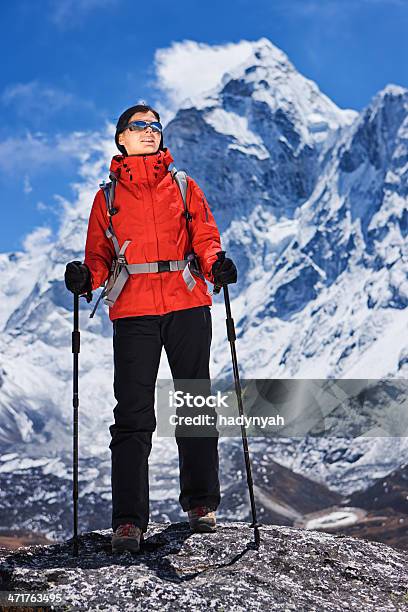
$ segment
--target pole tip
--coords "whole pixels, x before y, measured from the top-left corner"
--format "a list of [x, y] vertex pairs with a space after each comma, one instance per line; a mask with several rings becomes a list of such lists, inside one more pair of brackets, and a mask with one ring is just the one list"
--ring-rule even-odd
[[250, 527], [254, 529], [254, 537], [255, 545], [256, 549], [259, 549], [261, 539], [260, 536], [259, 528], [261, 525], [261, 523], [258, 523], [257, 521], [252, 523], [251, 523]]
[[257, 550], [259, 549], [260, 545], [261, 538], [260, 537], [259, 529], [257, 528], [255, 528], [255, 534], [254, 532], [255, 538], [255, 545]]

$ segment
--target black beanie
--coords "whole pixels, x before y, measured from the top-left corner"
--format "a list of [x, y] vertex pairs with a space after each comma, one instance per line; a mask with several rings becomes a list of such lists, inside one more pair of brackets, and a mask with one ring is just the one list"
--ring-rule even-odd
[[[127, 154], [126, 148], [122, 145], [119, 144], [118, 139], [119, 134], [121, 133], [129, 122], [130, 118], [137, 112], [146, 112], [151, 111], [156, 117], [160, 123], [160, 116], [158, 112], [149, 105], [139, 104], [129, 108], [122, 113], [119, 118], [116, 126], [115, 141], [117, 147], [121, 154], [126, 156]], [[162, 132], [159, 150], [164, 150], [163, 141], [163, 134]]]

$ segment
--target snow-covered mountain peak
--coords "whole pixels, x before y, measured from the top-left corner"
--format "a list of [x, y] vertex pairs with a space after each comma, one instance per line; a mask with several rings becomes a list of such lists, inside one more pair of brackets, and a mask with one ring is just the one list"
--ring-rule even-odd
[[[358, 118], [354, 123], [350, 132], [349, 143], [352, 143], [355, 136], [362, 128], [366, 130], [365, 139], [368, 143], [369, 139], [375, 135], [374, 141], [379, 140], [393, 144], [396, 135], [401, 125], [406, 123], [408, 112], [408, 89], [393, 84], [389, 84], [375, 94], [370, 102], [361, 112]], [[375, 128], [376, 134], [368, 131]]]
[[406, 149], [408, 134], [408, 90], [395, 85], [388, 85], [375, 95], [368, 105], [362, 110], [358, 118], [345, 136], [342, 142], [338, 142], [338, 150], [339, 168], [342, 174], [340, 184], [343, 191], [348, 189], [348, 183], [356, 181], [356, 171], [362, 173], [359, 181], [361, 186], [367, 185], [371, 172], [378, 172], [383, 180], [387, 172], [386, 187], [401, 182], [405, 183]]
[[[312, 146], [326, 140], [329, 133], [353, 122], [359, 114], [355, 110], [341, 109], [320, 90], [316, 83], [300, 74], [284, 52], [271, 43], [267, 38], [263, 37], [251, 43], [245, 60], [229, 67], [216, 85], [209, 90], [184, 100], [182, 108], [193, 108], [204, 112], [205, 120], [215, 127], [225, 122], [225, 112], [230, 113], [231, 119], [229, 123], [233, 123], [252, 112], [254, 103], [261, 111], [275, 114], [284, 114], [286, 121], [292, 122], [300, 133], [302, 141]], [[265, 152], [261, 150], [261, 157], [265, 157]], [[224, 112], [221, 117], [220, 110]]]
[[263, 67], [269, 70], [277, 79], [281, 76], [296, 70], [286, 54], [272, 43], [269, 39], [263, 37], [251, 43], [251, 51], [245, 61], [231, 68], [224, 76], [222, 80], [224, 86], [229, 79], [228, 77], [238, 77], [243, 71], [249, 82], [257, 67]]
[[399, 97], [408, 93], [408, 89], [397, 84], [389, 83], [376, 93], [374, 97], [373, 96], [373, 101], [384, 99], [386, 96]]

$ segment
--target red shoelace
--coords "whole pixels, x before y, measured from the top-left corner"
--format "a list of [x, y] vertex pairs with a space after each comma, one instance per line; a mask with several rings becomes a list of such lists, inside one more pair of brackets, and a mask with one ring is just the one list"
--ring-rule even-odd
[[120, 533], [120, 535], [127, 536], [129, 536], [130, 532], [135, 529], [135, 526], [132, 524], [123, 524], [125, 525], [120, 525], [118, 529]]
[[203, 506], [200, 506], [195, 508], [191, 511], [194, 515], [201, 517], [204, 516], [210, 512], [210, 509], [207, 507]]

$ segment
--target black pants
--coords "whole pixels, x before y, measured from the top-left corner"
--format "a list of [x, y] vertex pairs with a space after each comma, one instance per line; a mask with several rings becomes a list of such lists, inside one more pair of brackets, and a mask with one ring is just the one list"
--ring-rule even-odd
[[[150, 315], [120, 318], [113, 321], [114, 379], [114, 393], [117, 403], [114, 409], [115, 424], [110, 425], [112, 469], [112, 529], [123, 523], [132, 522], [146, 532], [149, 518], [148, 459], [152, 444], [152, 434], [157, 426], [154, 408], [155, 396], [155, 387], [162, 348], [164, 344], [173, 379], [210, 379], [209, 369], [210, 349], [212, 334], [211, 309], [207, 306], [200, 306], [168, 313], [164, 315]], [[180, 476], [180, 492], [179, 501], [184, 512], [202, 504], [216, 509], [220, 502], [218, 447], [218, 437], [178, 437], [176, 428], [176, 440], [178, 448]]]

